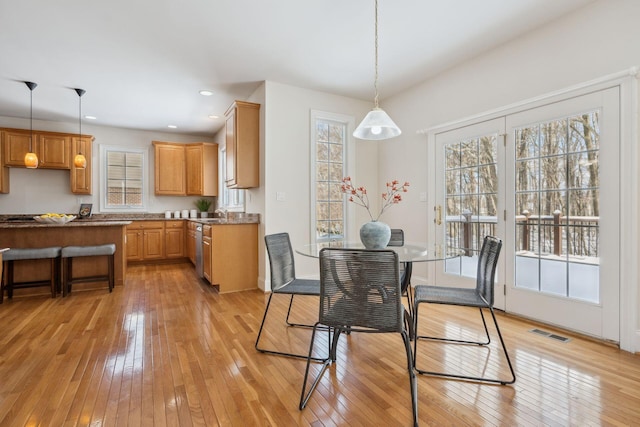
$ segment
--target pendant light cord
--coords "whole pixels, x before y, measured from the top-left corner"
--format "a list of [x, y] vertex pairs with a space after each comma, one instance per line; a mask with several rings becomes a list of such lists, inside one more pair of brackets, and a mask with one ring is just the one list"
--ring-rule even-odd
[[375, 93], [374, 102], [375, 109], [379, 108], [378, 91], [378, 0], [375, 0], [375, 64], [374, 87]]
[[32, 101], [33, 95], [33, 89], [30, 88], [30, 141], [29, 152], [33, 152], [32, 146], [33, 134], [33, 124], [32, 126], [33, 118], [33, 99]]

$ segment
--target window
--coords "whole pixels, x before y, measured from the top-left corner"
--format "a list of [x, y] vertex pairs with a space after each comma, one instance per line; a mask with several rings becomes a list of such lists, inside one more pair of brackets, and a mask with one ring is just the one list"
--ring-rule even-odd
[[219, 154], [219, 181], [220, 185], [219, 194], [220, 199], [218, 203], [218, 207], [222, 207], [228, 211], [239, 212], [245, 212], [245, 190], [241, 189], [231, 189], [226, 186], [225, 178], [226, 176], [226, 149], [222, 148]]
[[121, 147], [114, 147], [100, 146], [101, 170], [101, 185], [103, 189], [101, 211], [140, 211], [146, 209], [147, 193], [146, 189], [147, 163], [146, 151], [142, 149], [132, 149]]
[[348, 135], [348, 130], [353, 128], [353, 118], [327, 113], [312, 111], [311, 124], [311, 145], [312, 161], [311, 168], [312, 220], [313, 240], [320, 241], [346, 237], [346, 204], [344, 196], [341, 191], [342, 178], [347, 175], [347, 164], [346, 159]]

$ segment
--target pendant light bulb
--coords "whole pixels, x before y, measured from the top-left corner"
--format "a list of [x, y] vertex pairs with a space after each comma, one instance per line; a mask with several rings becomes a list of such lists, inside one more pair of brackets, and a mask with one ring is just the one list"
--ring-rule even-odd
[[38, 164], [38, 160], [37, 156], [33, 150], [33, 94], [33, 90], [37, 87], [36, 83], [24, 81], [25, 85], [29, 88], [30, 92], [30, 129], [29, 148], [29, 152], [27, 152], [24, 159], [24, 163], [26, 167], [32, 169], [37, 168]]
[[[79, 130], [78, 145], [82, 144], [81, 143], [82, 133], [81, 127], [82, 109], [81, 104], [82, 106], [81, 98], [86, 92], [84, 89], [75, 88], [76, 93], [78, 94], [79, 100]], [[86, 168], [87, 160], [80, 150], [74, 157], [74, 166], [77, 168], [82, 169]]]
[[365, 117], [353, 133], [354, 137], [367, 140], [382, 140], [392, 138], [402, 134], [399, 128], [388, 115], [385, 111], [379, 108], [378, 95], [378, 0], [375, 0], [375, 66], [374, 89], [375, 93], [374, 102], [374, 107]]

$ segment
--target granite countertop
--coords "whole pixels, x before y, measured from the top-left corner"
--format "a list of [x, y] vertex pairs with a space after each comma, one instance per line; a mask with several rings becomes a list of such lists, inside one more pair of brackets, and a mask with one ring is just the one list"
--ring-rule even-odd
[[52, 224], [36, 222], [33, 217], [37, 215], [25, 215], [21, 214], [13, 215], [0, 215], [0, 228], [20, 228], [53, 227], [68, 227], [117, 226], [128, 225], [133, 221], [159, 220], [166, 221], [191, 221], [206, 224], [222, 225], [227, 224], [255, 224], [260, 223], [260, 214], [242, 213], [230, 212], [227, 217], [215, 218], [165, 218], [164, 213], [158, 214], [94, 214], [88, 218], [77, 218], [65, 224]]

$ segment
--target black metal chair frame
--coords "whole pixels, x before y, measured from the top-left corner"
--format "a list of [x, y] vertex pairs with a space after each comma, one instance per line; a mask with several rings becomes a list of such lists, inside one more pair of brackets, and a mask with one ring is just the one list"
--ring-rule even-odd
[[[406, 316], [407, 326], [410, 338], [413, 339], [414, 335], [412, 315], [414, 311], [413, 291], [410, 284], [413, 262], [402, 262], [403, 266], [401, 278], [401, 287], [403, 296], [407, 298], [408, 308], [407, 306], [408, 312], [412, 316]], [[404, 233], [402, 229], [391, 229], [391, 237], [387, 246], [392, 247], [397, 247], [404, 246]]]
[[[416, 336], [414, 342], [414, 368], [419, 374], [493, 383], [498, 383], [503, 385], [512, 384], [516, 381], [516, 376], [493, 309], [494, 297], [494, 285], [495, 275], [498, 259], [502, 244], [501, 240], [492, 236], [485, 236], [478, 260], [476, 287], [471, 289], [421, 285], [415, 286], [414, 329]], [[489, 309], [511, 374], [511, 380], [470, 376], [450, 373], [429, 371], [417, 367], [417, 344], [419, 340], [427, 340], [447, 342], [457, 344], [469, 344], [481, 346], [486, 346], [490, 344], [491, 338], [484, 315], [483, 309]], [[419, 307], [421, 303], [427, 303], [475, 307], [479, 309], [487, 341], [472, 341], [452, 339], [444, 337], [437, 337], [418, 335]]]
[[[312, 279], [299, 279], [295, 277], [295, 265], [293, 252], [288, 233], [278, 233], [265, 236], [265, 241], [270, 263], [271, 289], [255, 344], [256, 350], [268, 354], [307, 359], [307, 354], [299, 354], [260, 347], [260, 340], [273, 296], [277, 294], [290, 295], [289, 305], [285, 322], [288, 326], [297, 327], [312, 328], [313, 324], [295, 323], [289, 320], [292, 309], [294, 296], [298, 295], [315, 296], [320, 296], [320, 281]], [[315, 358], [316, 361], [324, 361], [324, 358]]]
[[[402, 292], [399, 277], [398, 255], [393, 250], [376, 250], [333, 248], [325, 248], [320, 251], [320, 300], [319, 321], [314, 325], [300, 399], [299, 410], [304, 409], [326, 370], [337, 358], [337, 345], [341, 333], [359, 332], [368, 333], [399, 333], [402, 337], [406, 353], [411, 392], [414, 426], [418, 423], [417, 402], [417, 384], [409, 335], [405, 323], [405, 311], [402, 305]], [[322, 365], [318, 374], [308, 387], [311, 361], [316, 360], [313, 356], [316, 334], [322, 328], [327, 331], [327, 340], [329, 344], [329, 357], [322, 359]]]

